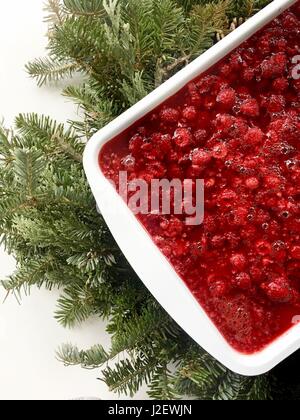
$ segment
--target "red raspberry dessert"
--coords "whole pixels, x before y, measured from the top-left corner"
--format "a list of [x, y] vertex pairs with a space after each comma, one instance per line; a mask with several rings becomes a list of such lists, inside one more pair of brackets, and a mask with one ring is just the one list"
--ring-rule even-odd
[[276, 19], [203, 75], [199, 77], [124, 133], [105, 145], [99, 159], [103, 174], [117, 183], [119, 171], [127, 171], [129, 180], [140, 178], [150, 183], [153, 178], [191, 180], [205, 179], [205, 216], [203, 225], [192, 226], [185, 224], [185, 215], [140, 214], [138, 218], [229, 343], [240, 352], [249, 353], [259, 351], [292, 327], [292, 319], [300, 313], [300, 81], [293, 79], [294, 56], [300, 55], [300, 0], [294, 7]]

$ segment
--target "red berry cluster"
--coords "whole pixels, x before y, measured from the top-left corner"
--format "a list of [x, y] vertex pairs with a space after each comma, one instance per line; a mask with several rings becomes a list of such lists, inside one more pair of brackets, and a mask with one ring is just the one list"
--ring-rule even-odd
[[127, 170], [130, 179], [141, 178], [149, 182], [154, 178], [205, 179], [205, 220], [202, 226], [186, 226], [185, 215], [139, 215], [140, 219], [164, 254], [168, 257], [176, 270], [230, 343], [237, 349], [244, 352], [252, 352], [260, 349], [290, 327], [293, 316], [300, 313], [300, 109], [300, 83], [292, 78], [293, 57], [300, 54], [300, 2], [238, 48], [208, 72], [195, 80], [128, 132], [118, 137], [104, 148], [100, 161], [104, 174], [116, 181], [119, 170]]

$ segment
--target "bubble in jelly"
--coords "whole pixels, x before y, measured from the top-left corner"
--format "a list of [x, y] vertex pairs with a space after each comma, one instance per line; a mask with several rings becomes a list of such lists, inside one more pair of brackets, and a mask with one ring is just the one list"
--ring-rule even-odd
[[135, 158], [131, 155], [126, 156], [122, 161], [122, 163], [125, 167], [129, 168], [132, 168], [135, 164]]
[[295, 168], [297, 163], [296, 160], [288, 160], [285, 162], [287, 169], [291, 170]]

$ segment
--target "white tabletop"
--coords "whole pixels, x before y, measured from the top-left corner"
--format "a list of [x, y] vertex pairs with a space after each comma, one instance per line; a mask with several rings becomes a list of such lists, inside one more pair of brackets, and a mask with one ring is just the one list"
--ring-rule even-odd
[[[44, 399], [65, 399], [81, 397], [96, 397], [104, 399], [117, 398], [115, 394], [110, 394], [105, 385], [96, 379], [101, 375], [98, 371], [86, 371], [78, 367], [66, 368], [55, 360], [55, 351], [61, 343], [71, 342], [85, 348], [100, 342], [105, 345], [109, 343], [103, 323], [97, 319], [91, 320], [80, 328], [69, 331], [59, 326], [53, 317], [58, 293], [33, 290], [30, 297], [24, 297], [20, 307], [12, 296], [3, 305], [4, 292], [0, 290], [0, 400], [29, 399], [33, 400]], [[44, 0], [12, 0], [3, 2], [1, 9], [0, 42], [0, 55], [1, 59], [0, 74], [0, 118], [4, 117], [7, 126], [11, 126], [16, 115], [21, 112], [35, 112], [47, 114], [63, 122], [73, 115], [76, 108], [59, 96], [59, 87], [38, 89], [34, 81], [30, 80], [24, 70], [25, 63], [38, 56], [44, 55], [46, 26], [43, 22], [43, 8]], [[14, 260], [0, 249], [0, 279], [14, 270]], [[142, 392], [138, 397], [143, 398]]]

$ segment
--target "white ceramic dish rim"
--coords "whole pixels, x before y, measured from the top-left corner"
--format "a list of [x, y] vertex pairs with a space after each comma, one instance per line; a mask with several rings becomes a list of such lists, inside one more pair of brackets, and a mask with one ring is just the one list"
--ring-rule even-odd
[[84, 166], [87, 177], [100, 210], [118, 244], [131, 265], [146, 286], [157, 300], [172, 317], [199, 345], [229, 369], [242, 375], [249, 376], [260, 375], [270, 370], [294, 352], [300, 347], [300, 324], [292, 328], [263, 350], [251, 355], [245, 355], [238, 352], [231, 347], [221, 334], [173, 268], [156, 246], [151, 238], [103, 174], [99, 166], [98, 157], [103, 145], [124, 131], [133, 124], [177, 92], [197, 76], [207, 70], [234, 49], [298, 0], [274, 0], [272, 3], [186, 67], [138, 103], [93, 136], [86, 148], [84, 155]]

